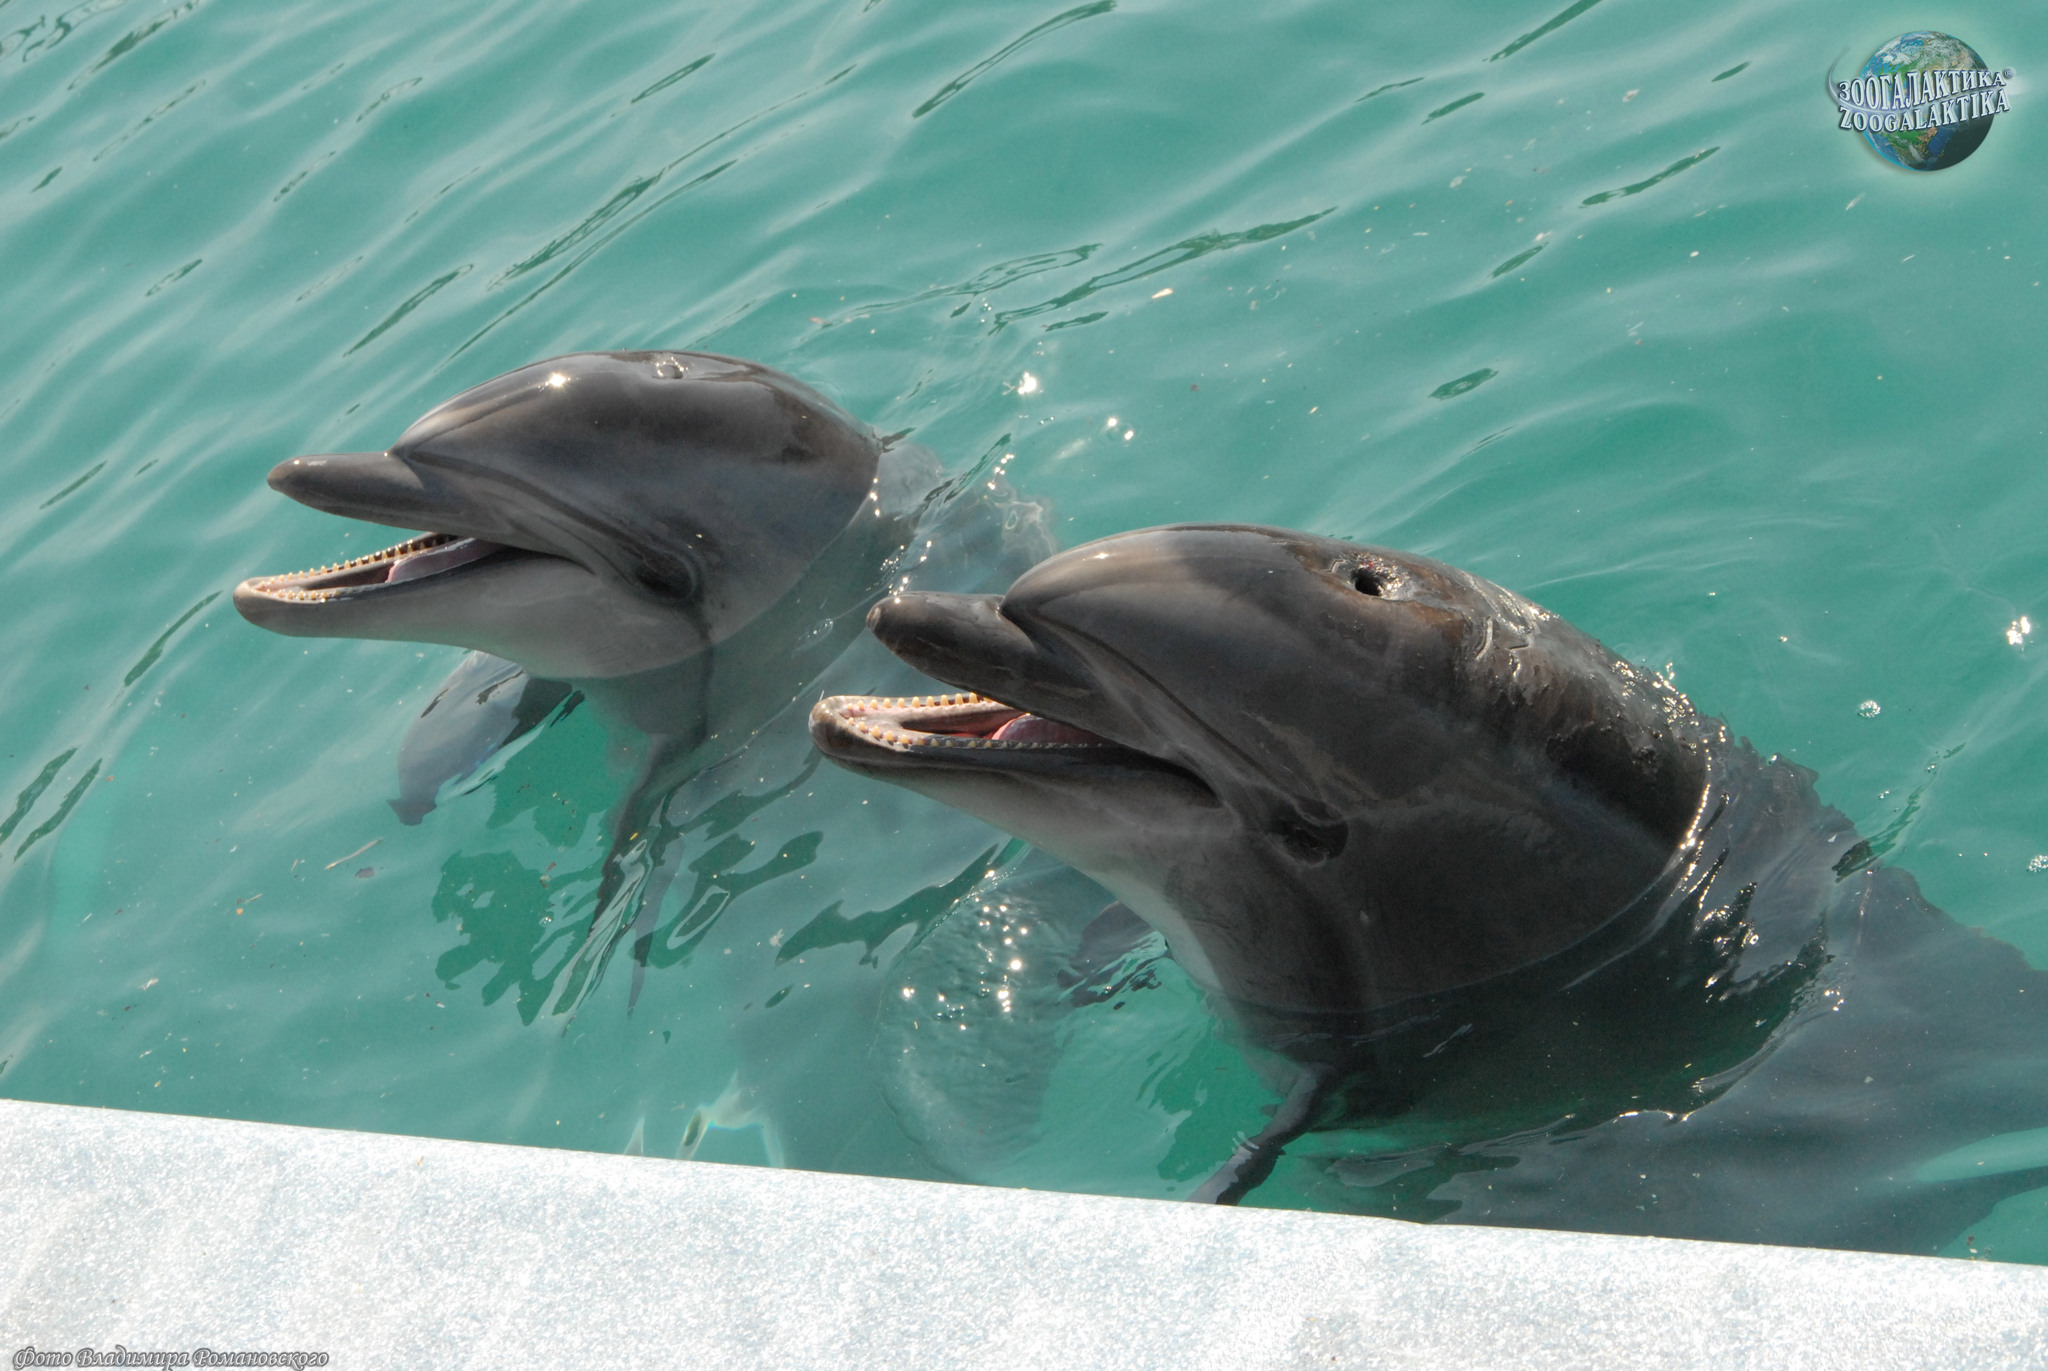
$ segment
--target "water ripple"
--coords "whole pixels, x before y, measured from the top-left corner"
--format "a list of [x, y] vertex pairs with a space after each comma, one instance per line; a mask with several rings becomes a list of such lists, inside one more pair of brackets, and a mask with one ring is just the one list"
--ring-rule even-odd
[[464, 353], [494, 329], [556, 285], [621, 234], [688, 191], [705, 184], [735, 166], [746, 154], [742, 153], [666, 191], [632, 214], [625, 213], [639, 198], [696, 155], [766, 117], [835, 85], [855, 69], [851, 64], [812, 87], [761, 109], [698, 144], [654, 172], [629, 183], [575, 226], [495, 278], [490, 287], [502, 285], [557, 258], [588, 241], [588, 245], [567, 260], [556, 273], [484, 325], [451, 353], [450, 358]]
[[93, 156], [92, 161], [98, 162], [117, 150], [137, 135], [206, 86], [206, 79], [202, 78], [188, 85], [185, 89], [151, 110], [132, 126], [114, 139]]
[[75, 89], [116, 60], [126, 55], [167, 26], [193, 12], [198, 6], [199, 0], [186, 0], [148, 23], [130, 32], [111, 46], [104, 55], [70, 83], [70, 89]]
[[966, 89], [973, 81], [1031, 42], [1053, 31], [1084, 19], [1112, 12], [1116, 6], [1116, 0], [1097, 0], [1093, 3], [1078, 6], [1038, 25], [949, 82], [914, 110], [911, 117], [915, 119], [923, 117]]
[[1058, 296], [1030, 306], [999, 312], [992, 321], [991, 332], [996, 332], [1017, 321], [1060, 309], [1114, 286], [1149, 277], [1216, 252], [1273, 240], [1317, 222], [1334, 211], [1334, 207], [1293, 220], [1259, 225], [1249, 229], [1227, 233], [1215, 232], [1196, 235], [1145, 255], [1111, 271], [1096, 275]]
[[39, 840], [50, 835], [65, 821], [87, 792], [98, 775], [104, 761], [97, 758], [61, 800], [56, 810], [40, 825], [28, 835], [16, 850], [13, 860], [17, 862]]
[[132, 686], [160, 659], [170, 639], [195, 616], [218, 598], [222, 592], [216, 591], [205, 596], [181, 614], [147, 649], [142, 656], [126, 674], [122, 683], [124, 688]]
[[661, 78], [632, 97], [627, 104], [635, 104], [685, 79], [712, 61], [716, 53], [707, 53], [675, 71]]
[[1358, 98], [1354, 103], [1363, 103], [1380, 95], [1418, 83], [1426, 78], [1416, 77], [1383, 85]]
[[1445, 105], [1438, 109], [1431, 112], [1422, 122], [1428, 123], [1482, 99], [1484, 92], [1475, 92]]
[[1593, 206], [1619, 198], [1635, 195], [1654, 187], [1665, 180], [1702, 162], [1718, 151], [1719, 147], [1712, 147], [1678, 160], [1660, 172], [1645, 179], [1617, 189], [1594, 194], [1581, 202], [1583, 206]]
[[25, 64], [35, 54], [48, 52], [64, 42], [80, 26], [104, 13], [121, 7], [127, 0], [86, 0], [86, 2], [62, 12], [53, 20], [47, 15], [38, 17], [33, 23], [0, 38], [0, 60], [19, 49]]
[[1577, 1], [1542, 25], [1518, 38], [1485, 60], [1494, 61], [1511, 56], [1593, 8], [1601, 0], [1575, 0]]
[[465, 275], [472, 269], [473, 264], [465, 263], [439, 277], [410, 296], [369, 332], [346, 351], [353, 354], [388, 331], [444, 287]]

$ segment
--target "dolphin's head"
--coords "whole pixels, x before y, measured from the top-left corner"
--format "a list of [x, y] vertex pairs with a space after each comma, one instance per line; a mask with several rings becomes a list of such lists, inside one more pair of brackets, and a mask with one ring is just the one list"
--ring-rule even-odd
[[1235, 1000], [1278, 1010], [1362, 1012], [1513, 971], [1564, 949], [1626, 908], [1687, 842], [1702, 800], [1711, 730], [1671, 686], [1624, 663], [1581, 632], [1502, 587], [1426, 558], [1269, 528], [1181, 525], [1123, 534], [1061, 553], [1026, 572], [1001, 598], [908, 593], [879, 603], [869, 621], [884, 643], [913, 666], [970, 694], [905, 700], [829, 697], [812, 712], [812, 737], [832, 760], [953, 804], [1034, 842], [1094, 876], [1161, 931], [1190, 975]]
[[303, 456], [282, 463], [269, 474], [272, 488], [325, 512], [426, 533], [392, 548], [314, 571], [252, 578], [236, 588], [235, 607], [252, 622], [283, 634], [428, 641], [479, 649], [517, 662], [538, 675], [573, 679], [620, 676], [680, 661], [724, 639], [788, 590], [873, 493], [881, 442], [863, 425], [791, 377], [747, 361], [689, 352], [578, 353], [525, 367], [471, 389], [427, 413], [385, 452]]

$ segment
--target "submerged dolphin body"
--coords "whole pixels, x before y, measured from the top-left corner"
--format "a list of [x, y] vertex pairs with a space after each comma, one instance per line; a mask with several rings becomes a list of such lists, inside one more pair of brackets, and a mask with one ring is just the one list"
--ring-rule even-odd
[[831, 760], [965, 809], [1071, 862], [1163, 934], [1174, 958], [1290, 1083], [1270, 1127], [1240, 1148], [1197, 1197], [1233, 1201], [1269, 1175], [1285, 1145], [1318, 1130], [1372, 1128], [1373, 1143], [1292, 1170], [1320, 1203], [1410, 1217], [1904, 1251], [1935, 1251], [2005, 1197], [2048, 1181], [2048, 1108], [2048, 981], [2009, 946], [1957, 927], [1813, 794], [1810, 773], [1739, 745], [1662, 679], [1635, 669], [1565, 622], [1499, 586], [1428, 559], [1270, 528], [1186, 525], [1124, 534], [1068, 551], [1028, 571], [1002, 596], [900, 594], [877, 604], [869, 623], [900, 658], [969, 694], [909, 699], [829, 697], [812, 711], [812, 738]]
[[661, 892], [662, 849], [678, 832], [661, 814], [680, 784], [740, 750], [857, 638], [863, 613], [891, 581], [903, 584], [908, 540], [939, 541], [964, 506], [922, 448], [891, 444], [799, 381], [757, 363], [709, 354], [666, 351], [576, 354], [534, 364], [482, 384], [429, 411], [384, 452], [304, 456], [281, 463], [268, 478], [276, 490], [329, 513], [426, 533], [385, 550], [313, 571], [255, 577], [236, 587], [235, 607], [253, 623], [281, 634], [440, 643], [473, 649], [409, 734], [401, 765], [403, 793], [393, 807], [410, 823], [432, 807], [435, 789], [535, 725], [575, 690], [609, 720], [647, 737], [643, 772], [615, 814], [588, 959], [562, 996], [565, 1006], [588, 987], [621, 937], [648, 926]]

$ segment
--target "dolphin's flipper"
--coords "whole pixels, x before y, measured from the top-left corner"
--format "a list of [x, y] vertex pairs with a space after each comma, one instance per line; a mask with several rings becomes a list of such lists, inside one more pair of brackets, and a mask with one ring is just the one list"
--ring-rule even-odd
[[492, 755], [537, 727], [575, 692], [563, 682], [533, 678], [514, 663], [480, 652], [468, 652], [406, 733], [399, 755], [400, 796], [388, 802], [403, 824], [416, 825], [434, 808], [441, 786], [471, 776]]
[[[1071, 1005], [1079, 1007], [1106, 1001], [1129, 987], [1136, 974], [1143, 972], [1155, 958], [1147, 958], [1144, 966], [1120, 969], [1117, 963], [1153, 935], [1153, 929], [1119, 900], [1104, 907], [1082, 931], [1079, 942], [1058, 979]], [[1167, 955], [1162, 947], [1158, 955]]]
[[1287, 1096], [1276, 1107], [1267, 1126], [1256, 1135], [1240, 1144], [1226, 1163], [1187, 1198], [1194, 1202], [1234, 1205], [1269, 1177], [1287, 1145], [1312, 1130], [1335, 1074], [1325, 1066], [1304, 1066]]

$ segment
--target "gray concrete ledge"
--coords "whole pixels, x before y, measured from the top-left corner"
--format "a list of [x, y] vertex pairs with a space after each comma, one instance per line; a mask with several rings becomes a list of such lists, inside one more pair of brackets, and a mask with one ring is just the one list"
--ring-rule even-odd
[[568, 1367], [1230, 1367], [1943, 1367], [2048, 1365], [2048, 1270], [1926, 1259], [1463, 1227], [932, 1184], [510, 1147], [0, 1101], [0, 1367], [19, 1349], [324, 1351], [339, 1368]]

